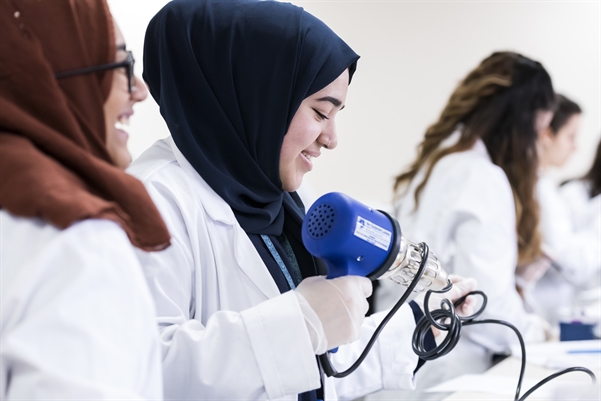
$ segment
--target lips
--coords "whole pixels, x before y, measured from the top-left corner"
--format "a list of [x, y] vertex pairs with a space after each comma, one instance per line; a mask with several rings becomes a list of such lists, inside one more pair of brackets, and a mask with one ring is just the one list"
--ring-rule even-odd
[[307, 164], [307, 171], [311, 171], [313, 167], [313, 164], [312, 160], [320, 156], [320, 152], [313, 152], [305, 150], [300, 153], [301, 157]]

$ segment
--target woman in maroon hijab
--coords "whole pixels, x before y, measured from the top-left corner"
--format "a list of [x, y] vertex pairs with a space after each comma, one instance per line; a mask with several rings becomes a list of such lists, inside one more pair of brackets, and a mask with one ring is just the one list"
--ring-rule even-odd
[[158, 212], [141, 183], [123, 171], [131, 159], [126, 147], [127, 135], [120, 127], [133, 113], [133, 105], [148, 96], [144, 84], [133, 75], [133, 56], [128, 52], [104, 0], [57, 0], [45, 2], [2, 0], [0, 4], [0, 69], [0, 194], [1, 300], [0, 399], [99, 399], [162, 398], [160, 362], [153, 305], [133, 249], [159, 250], [169, 246], [169, 234]]

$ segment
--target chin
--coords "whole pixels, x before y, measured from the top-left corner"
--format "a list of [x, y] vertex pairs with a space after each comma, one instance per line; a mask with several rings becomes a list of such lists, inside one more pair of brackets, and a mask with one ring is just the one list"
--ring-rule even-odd
[[115, 155], [111, 155], [111, 157], [115, 166], [123, 170], [124, 170], [131, 164], [132, 160], [132, 158], [129, 152], [123, 152], [123, 153]]

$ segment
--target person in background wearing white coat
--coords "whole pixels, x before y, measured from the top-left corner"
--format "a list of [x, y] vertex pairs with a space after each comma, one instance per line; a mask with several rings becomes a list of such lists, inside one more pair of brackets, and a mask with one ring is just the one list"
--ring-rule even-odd
[[[590, 232], [591, 230], [596, 232], [597, 239], [593, 246], [596, 246], [598, 259], [601, 259], [601, 142], [601, 138], [598, 143], [593, 162], [588, 172], [581, 178], [570, 180], [563, 184], [559, 189], [560, 193], [568, 208], [573, 230], [578, 233], [584, 231]], [[601, 287], [601, 271], [598, 270], [596, 276], [591, 279], [583, 286], [576, 302], [582, 306], [588, 303], [595, 302], [599, 302], [601, 296], [599, 290]]]
[[131, 159], [126, 146], [127, 134], [117, 126], [133, 114], [133, 105], [148, 96], [143, 83], [133, 75], [133, 61], [104, 1], [80, 1], [56, 0], [44, 2], [0, 1], [0, 22], [2, 37], [0, 44], [1, 85], [0, 100], [0, 263], [1, 275], [0, 308], [0, 400], [68, 400], [163, 399], [159, 340], [154, 321], [155, 308], [134, 249], [157, 250], [169, 246], [169, 232], [141, 182], [122, 171]]
[[568, 208], [571, 221], [575, 231], [588, 230], [592, 221], [597, 221], [597, 225], [601, 219], [601, 138], [596, 150], [593, 162], [588, 172], [581, 178], [567, 181], [560, 188], [560, 193]]
[[[539, 133], [548, 127], [553, 115], [554, 95], [551, 78], [541, 64], [515, 52], [494, 52], [466, 76], [451, 95], [438, 120], [427, 129], [416, 159], [395, 181], [395, 213], [404, 233], [427, 243], [437, 254], [444, 269], [455, 274], [476, 278], [479, 288], [488, 296], [488, 304], [481, 318], [505, 320], [516, 326], [527, 341], [544, 341], [551, 326], [537, 316], [526, 312], [523, 301], [516, 290], [515, 270], [517, 265], [529, 263], [541, 254], [538, 209], [534, 196], [537, 168], [536, 141]], [[467, 327], [455, 350], [445, 357], [428, 363], [417, 375], [417, 383], [421, 389], [463, 373], [482, 372], [491, 366], [493, 354], [508, 354], [510, 345], [518, 342], [514, 331], [492, 324]], [[397, 298], [398, 288], [383, 282], [376, 294], [376, 309], [387, 308], [386, 298]]]
[[[354, 362], [383, 316], [364, 319], [372, 284], [364, 277], [347, 277], [325, 280], [323, 266], [306, 251], [300, 235], [304, 211], [296, 190], [323, 150], [335, 149], [338, 142], [335, 125], [336, 114], [345, 106], [347, 88], [355, 71], [358, 55], [321, 21], [293, 4], [269, 1], [175, 1], [168, 4], [150, 21], [145, 40], [144, 76], [172, 135], [156, 143], [135, 161], [129, 171], [144, 182], [168, 224], [174, 245], [164, 252], [140, 255], [157, 308], [163, 348], [165, 397], [171, 399], [352, 399], [382, 388], [411, 388], [418, 359], [411, 349], [411, 337], [420, 307], [403, 307], [391, 321], [360, 368], [344, 380], [322, 377], [316, 356], [340, 345], [333, 359], [340, 370]], [[474, 280], [458, 280], [449, 297], [456, 299], [475, 287]]]
[[576, 229], [570, 215], [568, 207], [560, 193], [557, 184], [547, 174], [550, 168], [563, 166], [576, 148], [576, 138], [579, 130], [582, 110], [576, 103], [562, 95], [557, 95], [557, 108], [550, 126], [542, 132], [538, 140], [539, 176], [536, 188], [536, 195], [540, 208], [540, 224], [545, 255], [543, 261], [525, 269], [528, 276], [537, 275], [535, 272], [527, 273], [528, 270], [546, 269], [539, 280], [523, 280], [527, 283], [525, 291], [530, 306], [533, 310], [553, 323], [557, 323], [560, 317], [557, 312], [563, 308], [573, 306], [577, 289], [582, 289], [594, 278], [601, 268], [599, 228], [599, 209], [588, 217], [586, 225]]

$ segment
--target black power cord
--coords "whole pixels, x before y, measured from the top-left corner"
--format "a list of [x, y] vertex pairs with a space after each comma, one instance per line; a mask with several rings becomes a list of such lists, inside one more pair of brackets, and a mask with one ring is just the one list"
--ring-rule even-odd
[[372, 348], [381, 332], [387, 324], [413, 291], [426, 268], [429, 252], [429, 248], [426, 243], [421, 243], [418, 245], [422, 247], [422, 260], [415, 277], [403, 295], [399, 300], [392, 308], [377, 328], [367, 344], [364, 350], [355, 363], [346, 370], [338, 373], [329, 360], [329, 352], [318, 356], [324, 373], [328, 376], [332, 376], [338, 378], [342, 378], [347, 376], [357, 369]]
[[[433, 311], [430, 315], [429, 310], [424, 312], [424, 316], [418, 323], [414, 332], [413, 341], [413, 348], [415, 353], [424, 359], [429, 360], [433, 360], [445, 355], [452, 350], [459, 340], [461, 327], [471, 325], [492, 323], [507, 326], [515, 332], [519, 340], [522, 355], [521, 362], [521, 367], [515, 394], [514, 401], [523, 401], [541, 386], [555, 378], [570, 372], [579, 371], [587, 373], [591, 378], [594, 384], [596, 382], [596, 377], [593, 372], [584, 367], [573, 367], [564, 369], [548, 376], [529, 389], [524, 395], [520, 397], [522, 383], [525, 370], [526, 358], [525, 344], [522, 335], [516, 327], [505, 321], [493, 319], [473, 320], [476, 317], [483, 311], [484, 307], [480, 308], [478, 312], [471, 316], [467, 317], [460, 317], [454, 314], [454, 308], [463, 302], [466, 297], [474, 293], [478, 293], [483, 296], [484, 301], [483, 306], [486, 304], [486, 296], [481, 292], [478, 291], [468, 294], [455, 302], [450, 309], [441, 309]], [[440, 330], [449, 332], [443, 342], [433, 350], [427, 351], [423, 350], [423, 338], [427, 329], [428, 331], [431, 323]], [[451, 320], [451, 323], [440, 323], [443, 319], [446, 321]], [[425, 309], [427, 309], [427, 301], [425, 301]], [[442, 302], [446, 301], [450, 304], [445, 298]], [[425, 298], [428, 299], [428, 293]]]
[[[449, 281], [446, 287], [438, 291], [430, 290], [426, 293], [424, 301], [424, 315], [416, 325], [412, 341], [413, 350], [419, 357], [427, 361], [436, 359], [449, 353], [457, 344], [461, 336], [461, 327], [466, 326], [491, 323], [507, 326], [515, 332], [519, 340], [522, 354], [521, 366], [514, 401], [523, 401], [543, 385], [555, 378], [570, 372], [580, 371], [588, 374], [596, 384], [596, 377], [592, 371], [583, 367], [573, 367], [561, 370], [546, 377], [531, 388], [520, 398], [520, 394], [525, 370], [526, 356], [525, 344], [522, 335], [516, 327], [505, 321], [493, 319], [474, 320], [483, 313], [487, 303], [487, 296], [481, 291], [473, 291], [452, 303], [447, 299], [441, 300], [441, 308], [431, 311], [428, 306], [431, 293], [444, 293], [452, 289], [452, 283]], [[377, 328], [356, 362], [343, 372], [337, 372], [329, 360], [328, 353], [318, 356], [323, 370], [327, 376], [339, 378], [346, 377], [356, 370], [366, 357], [383, 329], [416, 287], [426, 267], [429, 254], [429, 246], [423, 242], [419, 244], [422, 250], [422, 259], [415, 277], [403, 295], [386, 316]], [[463, 317], [455, 315], [455, 308], [462, 304], [469, 295], [481, 295], [483, 300], [480, 309], [470, 316]], [[425, 339], [432, 326], [448, 333], [441, 343], [429, 351], [425, 350]]]

